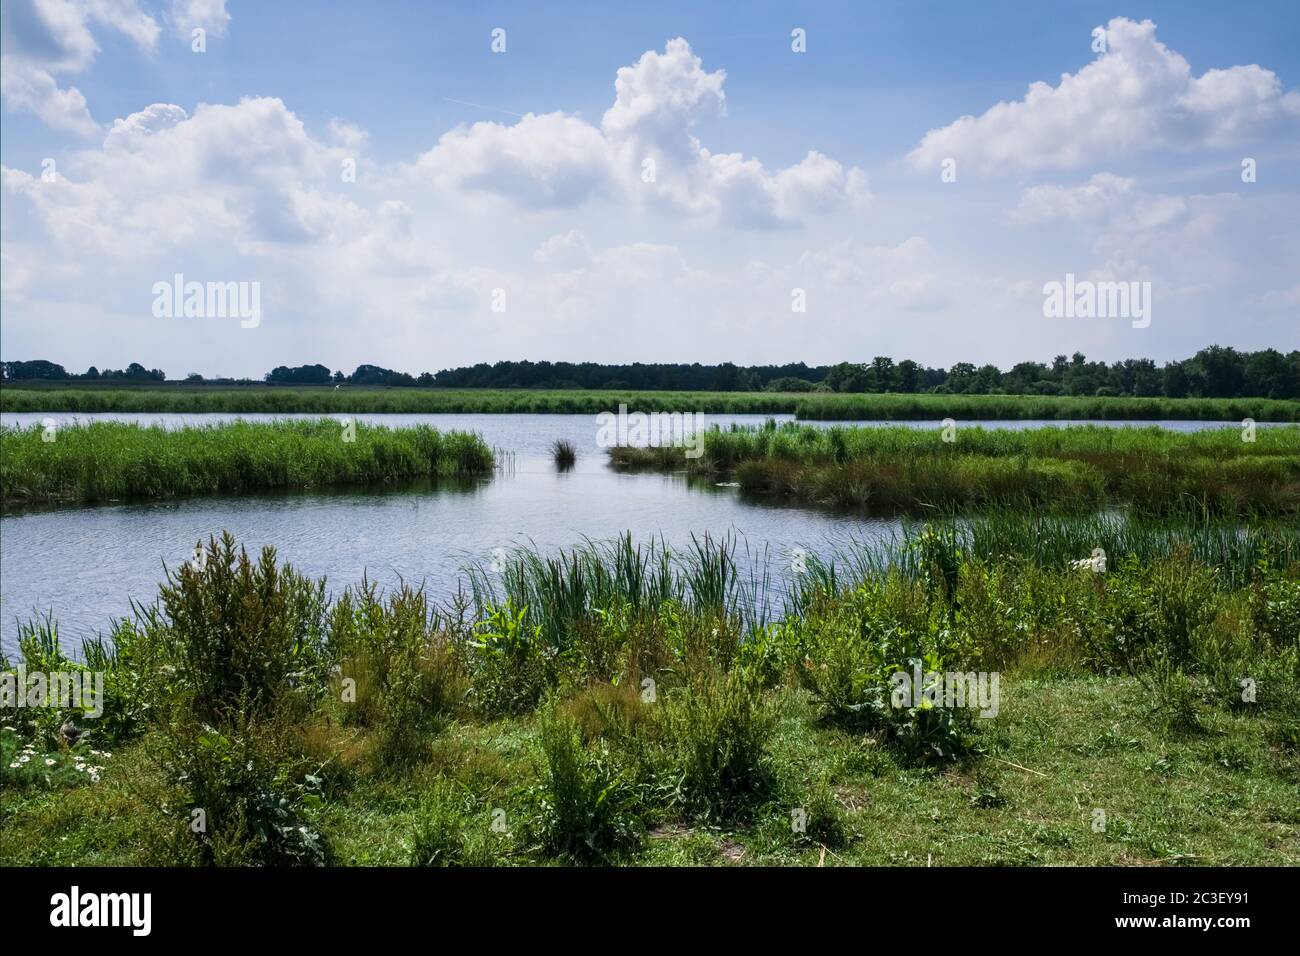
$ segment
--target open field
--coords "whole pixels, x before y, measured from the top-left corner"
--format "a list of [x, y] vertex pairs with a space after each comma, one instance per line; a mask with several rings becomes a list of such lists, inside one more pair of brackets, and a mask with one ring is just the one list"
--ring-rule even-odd
[[955, 428], [946, 442], [942, 431], [897, 427], [828, 428], [772, 422], [761, 428], [716, 429], [705, 433], [702, 457], [690, 459], [676, 446], [611, 448], [611, 462], [624, 469], [651, 468], [735, 478], [746, 493], [890, 513], [925, 513], [934, 509], [973, 508], [1012, 504], [1060, 510], [1089, 510], [1109, 503], [1128, 504], [1149, 513], [1284, 514], [1300, 511], [1300, 427], [1261, 429], [1247, 442], [1238, 428], [1179, 433], [1157, 428], [1115, 428], [1084, 426], [1017, 431]]
[[7, 383], [0, 390], [0, 412], [103, 412], [456, 413], [600, 413], [627, 404], [631, 410], [728, 413], [789, 414], [808, 420], [935, 420], [946, 418], [970, 420], [1191, 420], [1300, 422], [1300, 401], [1260, 399], [1103, 398], [1002, 395], [868, 394], [682, 391], [497, 390], [342, 387], [184, 385], [180, 383], [151, 386], [113, 384]]
[[442, 432], [427, 426], [397, 429], [354, 423], [349, 434], [338, 420], [234, 423], [169, 430], [117, 422], [96, 422], [63, 427], [47, 435], [42, 427], [0, 429], [0, 494], [5, 506], [38, 503], [83, 502], [377, 483], [415, 478], [486, 475], [493, 469], [493, 454], [478, 436], [460, 432]]
[[[1300, 533], [1290, 526], [1241, 537], [1216, 526], [1132, 527], [1104, 571], [1075, 570], [1053, 557], [1075, 546], [1064, 525], [1006, 516], [976, 532], [948, 524], [920, 526], [886, 553], [834, 569], [818, 563], [793, 579], [783, 616], [755, 614], [732, 548], [705, 540], [688, 556], [620, 542], [554, 557], [516, 552], [501, 576], [481, 568], [460, 600], [436, 606], [422, 592], [355, 586], [333, 602], [269, 553], [249, 559], [228, 539], [209, 543], [204, 562], [171, 573], [155, 606], [142, 607], [76, 664], [59, 655], [53, 621], [25, 627], [21, 659], [28, 672], [89, 668], [106, 673], [103, 715], [76, 722], [87, 733], [71, 745], [58, 730], [71, 711], [31, 707], [0, 712], [0, 862], [8, 864], [779, 864], [1297, 864], [1300, 855]], [[928, 675], [998, 674], [986, 711], [937, 695], [899, 703], [893, 675], [920, 665]], [[1044, 540], [1039, 561], [999, 556], [996, 550], [1029, 534]]]

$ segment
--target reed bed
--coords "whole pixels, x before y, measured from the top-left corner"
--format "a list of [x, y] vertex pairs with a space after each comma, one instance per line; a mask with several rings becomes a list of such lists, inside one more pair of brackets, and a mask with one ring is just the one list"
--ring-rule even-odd
[[0, 490], [6, 507], [38, 503], [83, 502], [380, 483], [416, 479], [490, 475], [495, 460], [491, 451], [477, 434], [440, 431], [427, 426], [397, 429], [322, 419], [273, 422], [236, 422], [168, 430], [161, 427], [102, 421], [63, 427], [47, 434], [42, 427], [0, 429]]
[[804, 396], [796, 404], [796, 418], [807, 420], [936, 420], [947, 418], [962, 420], [1001, 420], [1024, 419], [1099, 421], [1134, 420], [1172, 420], [1239, 421], [1247, 417], [1259, 422], [1300, 422], [1300, 401], [1259, 398], [1163, 398], [1005, 395], [925, 394], [890, 394], [839, 394]]
[[956, 428], [945, 442], [943, 430], [902, 427], [819, 427], [770, 421], [762, 428], [736, 427], [706, 432], [702, 457], [691, 460], [672, 447], [610, 449], [611, 462], [618, 467], [681, 470], [711, 475], [734, 475], [744, 492], [886, 513], [921, 514], [945, 510], [1011, 506], [1078, 512], [1094, 510], [1108, 503], [1124, 504], [1151, 514], [1207, 513], [1239, 516], [1289, 514], [1300, 511], [1300, 427], [1260, 428], [1249, 442], [1237, 428], [1181, 433], [1159, 428], [1082, 426], [1017, 430]]
[[933, 542], [942, 542], [957, 562], [994, 562], [1005, 566], [1059, 572], [1102, 548], [1112, 565], [1128, 562], [1147, 566], [1166, 560], [1186, 560], [1215, 568], [1229, 586], [1242, 587], [1265, 565], [1300, 568], [1300, 526], [1284, 521], [1265, 521], [1246, 527], [1228, 520], [1164, 520], [1107, 513], [1088, 515], [1036, 515], [1013, 509], [997, 509], [983, 514], [911, 521], [881, 538], [855, 540], [827, 553], [805, 552], [801, 568], [792, 568], [790, 555], [755, 551], [735, 536], [693, 538], [691, 548], [676, 552], [660, 539], [634, 543], [630, 533], [547, 555], [531, 547], [517, 548], [499, 568], [479, 563], [466, 568], [470, 594], [477, 612], [502, 604], [526, 610], [525, 621], [562, 643], [602, 609], [620, 607], [637, 614], [656, 615], [672, 605], [735, 620], [748, 635], [806, 606], [812, 591], [835, 593], [898, 573], [914, 579], [925, 573]]
[[1300, 422], [1300, 401], [1264, 399], [1187, 399], [1000, 395], [784, 393], [694, 391], [375, 388], [371, 387], [213, 386], [160, 385], [154, 386], [50, 387], [6, 384], [0, 391], [0, 411], [13, 412], [334, 413], [520, 413], [595, 414], [627, 404], [630, 410], [730, 414], [790, 414], [805, 420], [1057, 420], [1198, 420], [1239, 421], [1248, 417], [1260, 422]]

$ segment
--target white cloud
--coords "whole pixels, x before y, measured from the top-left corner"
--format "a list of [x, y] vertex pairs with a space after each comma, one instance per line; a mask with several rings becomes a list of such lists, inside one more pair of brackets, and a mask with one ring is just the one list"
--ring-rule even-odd
[[618, 69], [615, 81], [616, 98], [598, 128], [566, 113], [527, 114], [516, 123], [481, 122], [450, 131], [418, 161], [417, 168], [445, 189], [465, 188], [495, 195], [532, 209], [574, 208], [600, 195], [626, 204], [645, 204], [668, 213], [740, 228], [789, 226], [841, 207], [859, 207], [871, 199], [864, 172], [812, 151], [797, 165], [769, 172], [757, 159], [737, 153], [713, 154], [700, 143], [691, 129], [701, 116], [725, 113], [724, 71], [707, 72], [685, 39], [670, 40], [662, 53], [649, 50], [632, 65]]
[[101, 150], [83, 151], [60, 165], [61, 174], [55, 182], [44, 182], [20, 170], [5, 170], [5, 187], [30, 198], [43, 218], [47, 230], [68, 246], [123, 259], [188, 241], [211, 228], [247, 253], [263, 245], [330, 239], [355, 226], [359, 210], [337, 189], [342, 150], [314, 140], [278, 98], [248, 98], [233, 106], [200, 104], [192, 117], [176, 104], [154, 104], [113, 124]]
[[542, 267], [562, 271], [580, 268], [591, 262], [591, 251], [583, 234], [576, 230], [571, 230], [563, 234], [557, 234], [547, 238], [533, 254], [534, 261]]
[[1041, 81], [1031, 84], [1023, 100], [999, 103], [978, 117], [964, 116], [948, 126], [930, 131], [908, 157], [917, 168], [938, 169], [945, 158], [955, 158], [959, 171], [983, 175], [1048, 168], [1069, 168], [1125, 155], [1161, 149], [1190, 149], [1229, 146], [1276, 123], [1295, 124], [1300, 117], [1300, 92], [1285, 92], [1277, 75], [1257, 65], [1237, 66], [1193, 76], [1187, 60], [1157, 40], [1155, 23], [1116, 17], [1105, 26], [1108, 50], [1074, 74], [1063, 74], [1057, 87]]
[[528, 208], [572, 208], [604, 190], [610, 183], [610, 166], [607, 146], [599, 131], [585, 122], [560, 112], [539, 115], [527, 114], [512, 126], [489, 121], [458, 127], [441, 136], [436, 146], [417, 161], [438, 185], [451, 190], [467, 188], [511, 199]]
[[1267, 310], [1274, 310], [1292, 312], [1300, 308], [1300, 282], [1298, 282], [1289, 288], [1269, 291], [1255, 298], [1254, 303]]
[[211, 36], [224, 36], [232, 16], [226, 11], [226, 0], [172, 0], [169, 13], [169, 20], [178, 35], [189, 38], [195, 28], [202, 28]]
[[0, 9], [0, 91], [7, 108], [33, 113], [51, 128], [84, 136], [94, 136], [100, 129], [90, 112], [85, 96], [76, 86], [60, 87], [56, 75], [84, 72], [92, 63], [99, 48], [88, 26], [91, 21], [122, 33], [147, 52], [154, 51], [160, 29], [154, 19], [139, 8], [136, 0], [8, 0]]

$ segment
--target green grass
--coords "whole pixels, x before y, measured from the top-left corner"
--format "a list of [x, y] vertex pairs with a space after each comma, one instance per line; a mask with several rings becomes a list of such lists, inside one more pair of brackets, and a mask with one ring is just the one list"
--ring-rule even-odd
[[[1285, 526], [1234, 557], [1216, 527], [1128, 528], [1103, 572], [1074, 569], [1057, 557], [1102, 525], [1039, 526], [1045, 546], [1022, 557], [997, 552], [1024, 537], [1008, 518], [992, 526], [922, 525], [878, 559], [803, 571], [780, 620], [749, 617], [714, 542], [677, 556], [626, 543], [582, 549], [554, 563], [524, 552], [513, 557], [501, 593], [438, 606], [408, 586], [383, 596], [365, 584], [332, 601], [269, 554], [250, 560], [228, 539], [208, 545], [206, 562], [170, 573], [157, 601], [117, 627], [112, 649], [90, 644], [86, 664], [107, 671], [106, 713], [73, 748], [57, 736], [67, 712], [34, 708], [0, 710], [0, 864], [13, 865], [323, 864], [350, 865], [1296, 865], [1300, 859], [1300, 532]], [[939, 708], [876, 708], [883, 677], [915, 655], [937, 670], [993, 670], [1003, 676], [996, 718]], [[63, 657], [50, 621], [23, 626], [20, 656], [29, 671], [83, 667]], [[201, 835], [189, 826], [196, 808], [208, 809]], [[1258, 695], [1243, 700], [1242, 677], [1251, 677]]]
[[1183, 399], [1118, 397], [931, 394], [884, 394], [840, 395], [808, 395], [797, 403], [797, 418], [812, 420], [989, 420], [1037, 419], [1056, 420], [1181, 420], [1238, 421], [1249, 417], [1258, 422], [1300, 422], [1300, 401], [1257, 398], [1187, 398]]
[[1300, 427], [1258, 429], [1253, 442], [1244, 441], [1238, 428], [1181, 433], [1158, 428], [1080, 426], [1018, 430], [956, 428], [946, 442], [943, 430], [903, 427], [825, 427], [769, 422], [765, 427], [714, 429], [705, 434], [702, 457], [688, 460], [679, 447], [613, 447], [609, 456], [616, 467], [679, 470], [715, 476], [734, 475], [745, 493], [890, 513], [916, 513], [1014, 504], [1044, 509], [1085, 511], [1115, 502], [1154, 514], [1205, 513], [1247, 516], [1300, 512]]
[[627, 404], [631, 410], [731, 414], [794, 414], [797, 418], [835, 420], [1016, 420], [1143, 420], [1300, 421], [1300, 401], [1260, 399], [1097, 398], [1006, 395], [866, 394], [683, 391], [381, 388], [371, 387], [236, 386], [168, 384], [164, 385], [33, 383], [9, 383], [0, 389], [0, 410], [10, 412], [337, 413], [528, 413], [595, 414]]
[[427, 426], [398, 429], [321, 419], [277, 422], [238, 422], [170, 430], [117, 422], [98, 422], [61, 427], [47, 437], [42, 427], [0, 429], [0, 487], [6, 507], [35, 503], [80, 502], [301, 488], [490, 474], [494, 456], [477, 434], [439, 431]]
[[[782, 714], [771, 745], [783, 791], [747, 821], [661, 820], [650, 825], [637, 848], [614, 856], [610, 862], [657, 866], [1013, 866], [1036, 865], [1161, 866], [1300, 865], [1300, 806], [1296, 798], [1300, 762], [1270, 741], [1267, 723], [1247, 716], [1224, 716], [1204, 736], [1168, 735], [1152, 722], [1150, 697], [1138, 681], [1124, 678], [1057, 677], [1009, 682], [1003, 693], [1013, 702], [984, 741], [987, 753], [976, 765], [915, 768], [871, 740], [822, 723], [811, 699], [796, 690], [773, 694]], [[543, 865], [557, 860], [530, 847], [519, 827], [527, 808], [513, 796], [540, 782], [530, 752], [539, 733], [533, 716], [483, 723], [458, 724], [443, 732], [432, 759], [402, 779], [364, 777], [314, 812], [312, 822], [331, 837], [336, 865], [404, 866], [430, 847], [429, 797], [449, 788], [457, 796], [439, 831], [445, 839], [442, 861], [486, 866]], [[159, 858], [158, 835], [166, 822], [157, 805], [168, 791], [147, 737], [113, 753], [99, 784], [7, 791], [0, 817], [6, 836], [0, 848], [0, 861], [9, 866], [175, 865], [180, 860]], [[810, 805], [823, 784], [828, 785], [845, 839], [838, 844], [791, 830], [792, 810]], [[492, 832], [492, 811], [498, 807], [513, 831]], [[1105, 832], [1093, 831], [1093, 810], [1105, 811]]]

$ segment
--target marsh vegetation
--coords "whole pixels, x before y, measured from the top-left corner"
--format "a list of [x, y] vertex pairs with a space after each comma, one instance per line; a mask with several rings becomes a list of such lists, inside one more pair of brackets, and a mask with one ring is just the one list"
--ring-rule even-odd
[[[1300, 534], [1289, 524], [1240, 533], [1221, 524], [1158, 525], [1099, 518], [1038, 520], [1007, 514], [961, 522], [919, 523], [887, 547], [791, 571], [780, 607], [763, 604], [733, 543], [703, 539], [682, 555], [625, 538], [551, 555], [519, 550], [501, 569], [475, 568], [460, 593], [439, 601], [408, 585], [384, 593], [362, 581], [335, 597], [267, 552], [248, 556], [229, 536], [205, 542], [204, 559], [170, 571], [158, 594], [71, 661], [62, 653], [53, 619], [25, 625], [18, 653], [27, 671], [88, 667], [107, 673], [105, 711], [73, 745], [59, 733], [70, 713], [22, 707], [0, 713], [4, 863], [304, 864], [771, 863], [1296, 863], [1296, 783], [1300, 762]], [[917, 665], [928, 671], [1001, 671], [1001, 710], [987, 721], [965, 708], [891, 705], [890, 675]], [[1106, 570], [1077, 569], [1069, 561], [1104, 543]], [[1104, 807], [1109, 825], [1095, 829], [1093, 808]], [[95, 779], [72, 768], [94, 761]]]

